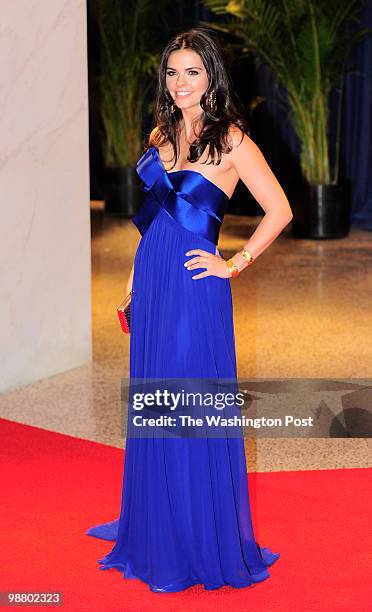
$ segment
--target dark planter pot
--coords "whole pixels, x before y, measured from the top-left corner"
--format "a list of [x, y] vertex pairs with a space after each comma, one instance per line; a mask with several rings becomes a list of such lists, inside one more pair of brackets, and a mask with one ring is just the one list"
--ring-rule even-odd
[[291, 204], [293, 214], [292, 229], [295, 237], [313, 239], [330, 239], [343, 238], [349, 234], [351, 219], [351, 182], [348, 178], [335, 185], [328, 185], [301, 183], [294, 186]]
[[109, 215], [121, 217], [131, 217], [136, 214], [143, 200], [143, 193], [140, 187], [140, 180], [134, 167], [106, 167], [105, 171], [104, 190], [105, 212]]

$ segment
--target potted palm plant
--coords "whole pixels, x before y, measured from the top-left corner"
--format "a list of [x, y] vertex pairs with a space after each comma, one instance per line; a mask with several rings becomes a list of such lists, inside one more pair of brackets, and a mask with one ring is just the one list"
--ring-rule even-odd
[[[293, 193], [293, 228], [295, 236], [310, 238], [339, 238], [347, 235], [350, 229], [351, 207], [351, 189], [350, 180], [339, 180], [339, 158], [344, 78], [347, 71], [347, 64], [351, 47], [371, 34], [372, 29], [352, 30], [347, 26], [353, 22], [359, 23], [358, 15], [364, 4], [363, 0], [276, 0], [203, 0], [207, 7], [216, 14], [231, 16], [227, 23], [207, 23], [211, 27], [236, 36], [243, 55], [252, 53], [257, 66], [265, 63], [277, 85], [282, 86], [291, 124], [300, 142], [300, 163], [303, 182], [295, 186]], [[336, 137], [332, 143], [329, 138], [329, 96], [334, 86], [339, 88]], [[283, 97], [278, 86], [278, 95]], [[331, 168], [330, 158], [334, 160]]]
[[142, 124], [147, 95], [152, 85], [157, 62], [157, 51], [152, 32], [156, 31], [156, 16], [152, 3], [147, 0], [95, 0], [91, 6], [97, 26], [99, 49], [98, 74], [95, 76], [98, 96], [96, 105], [100, 119], [101, 137], [105, 167], [104, 191], [105, 211], [109, 214], [131, 218], [137, 211], [141, 198], [141, 192], [138, 188], [138, 178], [135, 171], [135, 165], [142, 151]]

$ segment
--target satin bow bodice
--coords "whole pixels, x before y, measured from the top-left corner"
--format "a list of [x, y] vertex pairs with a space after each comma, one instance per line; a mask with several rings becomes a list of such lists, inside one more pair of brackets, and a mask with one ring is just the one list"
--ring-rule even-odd
[[217, 186], [199, 172], [191, 170], [180, 170], [168, 173], [165, 169], [157, 150], [153, 145], [142, 156], [137, 163], [137, 172], [142, 182], [142, 190], [147, 192], [147, 196], [138, 212], [132, 219], [142, 235], [144, 234], [162, 207], [183, 227], [203, 237], [217, 245], [219, 234], [223, 219], [229, 203], [229, 197]]

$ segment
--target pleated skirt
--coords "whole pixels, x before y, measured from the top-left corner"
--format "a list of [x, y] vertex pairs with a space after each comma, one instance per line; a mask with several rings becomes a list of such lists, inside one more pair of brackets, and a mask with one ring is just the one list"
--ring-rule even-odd
[[[240, 589], [269, 578], [268, 568], [281, 556], [256, 542], [251, 518], [246, 463], [243, 437], [210, 437], [203, 438], [127, 437], [126, 444], [120, 516], [117, 520], [90, 528], [89, 535], [117, 541], [111, 551], [98, 561], [101, 569], [117, 568], [125, 578], [140, 578], [155, 592], [173, 592], [183, 590], [195, 584], [202, 584], [205, 589], [216, 589], [227, 584]], [[229, 280], [211, 276], [192, 280], [203, 268], [188, 270], [183, 264], [194, 256], [185, 256], [189, 250], [200, 249], [215, 254], [216, 245], [182, 226], [163, 208], [142, 237], [135, 256], [131, 311], [130, 378], [236, 378], [236, 360], [231, 289]]]

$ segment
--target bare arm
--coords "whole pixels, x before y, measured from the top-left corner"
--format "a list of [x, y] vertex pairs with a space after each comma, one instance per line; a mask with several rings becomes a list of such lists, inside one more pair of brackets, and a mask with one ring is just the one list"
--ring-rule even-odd
[[[247, 249], [255, 259], [271, 244], [291, 220], [293, 216], [289, 202], [283, 190], [257, 145], [245, 134], [241, 142], [242, 131], [235, 129], [231, 133], [235, 145], [229, 156], [233, 166], [241, 179], [266, 213], [250, 238], [242, 247]], [[248, 264], [238, 252], [232, 258], [239, 270], [243, 270]]]
[[133, 278], [134, 270], [134, 261], [126, 284], [125, 295], [127, 295], [132, 289]]

